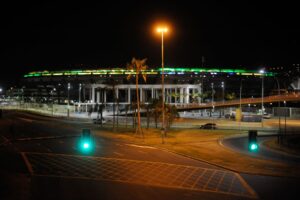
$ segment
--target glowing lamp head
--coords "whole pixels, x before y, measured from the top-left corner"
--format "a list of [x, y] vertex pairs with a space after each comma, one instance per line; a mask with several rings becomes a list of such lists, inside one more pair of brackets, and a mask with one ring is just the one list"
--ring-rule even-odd
[[158, 27], [157, 30], [158, 33], [164, 33], [168, 32], [168, 28], [166, 27]]
[[259, 71], [259, 73], [264, 74], [265, 72], [263, 69]]

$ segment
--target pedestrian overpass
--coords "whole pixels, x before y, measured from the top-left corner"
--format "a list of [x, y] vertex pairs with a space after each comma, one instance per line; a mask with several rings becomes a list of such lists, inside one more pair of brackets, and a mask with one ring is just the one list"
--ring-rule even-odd
[[205, 109], [227, 107], [232, 107], [242, 105], [254, 104], [269, 103], [284, 102], [282, 103], [289, 102], [300, 102], [300, 93], [289, 93], [291, 94], [286, 94], [278, 95], [268, 96], [261, 98], [262, 97], [256, 98], [245, 98], [234, 100], [213, 102], [202, 104], [190, 104], [176, 105], [178, 111], [183, 111], [196, 110]]

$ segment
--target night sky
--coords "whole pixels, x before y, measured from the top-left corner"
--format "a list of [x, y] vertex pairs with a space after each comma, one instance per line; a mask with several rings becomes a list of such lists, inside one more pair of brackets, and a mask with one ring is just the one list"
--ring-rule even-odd
[[202, 3], [195, 3], [195, 1], [163, 1], [150, 1], [122, 2], [89, 4], [85, 3], [73, 3], [65, 4], [52, 2], [35, 4], [26, 1], [21, 4], [14, 3], [2, 6], [1, 27], [2, 36], [1, 47], [4, 51], [1, 65], [0, 85], [8, 86], [20, 77], [23, 73], [35, 70], [58, 70], [80, 68], [81, 64], [84, 69], [96, 67], [100, 68], [123, 67], [134, 57], [141, 58], [148, 58], [148, 66], [153, 67], [159, 66], [161, 62], [161, 44], [160, 37], [153, 32], [153, 24], [160, 20], [166, 21], [172, 25], [172, 30], [165, 38], [165, 65], [181, 67], [201, 67], [201, 56], [205, 56], [206, 66], [213, 67], [239, 68], [243, 67], [250, 68], [272, 65], [286, 65], [300, 62], [299, 39], [300, 32], [299, 19], [299, 10], [297, 5], [283, 1], [268, 3], [261, 3], [261, 1], [229, 1]]

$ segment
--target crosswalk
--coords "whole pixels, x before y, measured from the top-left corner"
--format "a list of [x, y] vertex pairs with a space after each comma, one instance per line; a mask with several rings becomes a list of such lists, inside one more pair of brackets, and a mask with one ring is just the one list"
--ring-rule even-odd
[[239, 174], [229, 171], [204, 168], [192, 166], [179, 165], [167, 163], [123, 159], [99, 157], [80, 156], [60, 154], [42, 153], [29, 153], [23, 152], [22, 155], [30, 173], [35, 176], [44, 176], [82, 178], [88, 179], [114, 181], [120, 182], [171, 188], [220, 193], [253, 198], [257, 197], [255, 192], [243, 179]]

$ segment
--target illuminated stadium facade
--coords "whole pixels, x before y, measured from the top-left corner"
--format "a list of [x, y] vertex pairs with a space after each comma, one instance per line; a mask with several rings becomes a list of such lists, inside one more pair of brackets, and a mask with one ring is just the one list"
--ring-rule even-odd
[[[135, 71], [118, 68], [110, 69], [78, 70], [30, 72], [24, 75], [23, 84], [23, 95], [25, 100], [30, 101], [47, 103], [53, 101], [60, 104], [65, 104], [70, 99], [71, 104], [104, 104], [109, 105], [117, 102], [120, 105], [130, 104], [136, 101], [136, 87], [134, 78], [127, 80], [129, 74], [135, 75]], [[268, 95], [272, 90], [277, 88], [274, 73], [270, 72], [259, 73], [259, 71], [238, 69], [190, 68], [174, 68], [164, 67], [165, 85], [165, 102], [171, 104], [184, 104], [210, 102], [213, 98], [216, 102], [227, 98], [228, 94], [234, 94], [238, 99], [241, 87], [243, 88], [242, 97], [258, 97], [261, 95], [262, 79], [263, 76], [265, 94]], [[143, 103], [148, 103], [153, 99], [158, 99], [161, 95], [161, 68], [145, 70], [141, 73], [147, 74], [147, 81], [139, 80], [140, 100]]]

